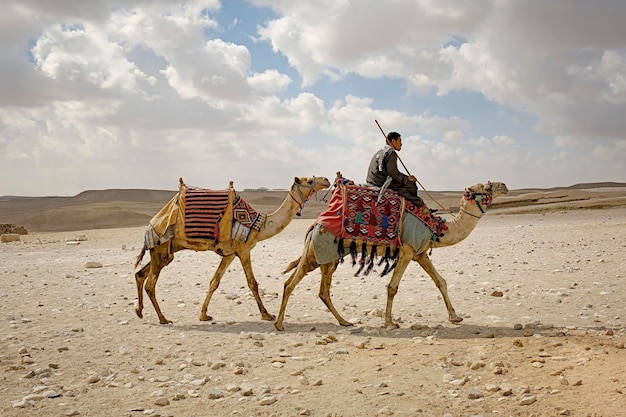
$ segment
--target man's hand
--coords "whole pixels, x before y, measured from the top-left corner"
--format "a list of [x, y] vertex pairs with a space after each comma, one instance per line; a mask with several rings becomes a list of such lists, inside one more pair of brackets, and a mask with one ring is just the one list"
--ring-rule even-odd
[[407, 178], [407, 180], [411, 182], [415, 182], [417, 181], [416, 177], [412, 175], [408, 175]]

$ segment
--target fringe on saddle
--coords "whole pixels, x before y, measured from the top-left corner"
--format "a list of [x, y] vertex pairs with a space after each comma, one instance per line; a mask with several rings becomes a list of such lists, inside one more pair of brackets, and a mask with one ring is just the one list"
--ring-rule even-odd
[[[366, 276], [372, 271], [378, 255], [378, 248], [376, 244], [372, 244], [368, 254], [367, 242], [362, 242], [359, 256], [358, 245], [355, 240], [351, 240], [349, 247], [349, 251], [352, 261], [353, 268], [358, 262], [359, 266], [354, 276], [358, 277], [365, 268], [363, 275]], [[399, 253], [399, 247], [395, 248], [392, 254], [392, 248], [386, 245], [384, 254], [378, 262], [378, 267], [385, 263], [385, 267], [380, 274], [381, 278], [386, 275], [396, 267]], [[339, 260], [338, 264], [344, 262], [345, 252], [345, 243], [343, 238], [336, 238], [337, 248], [339, 256]]]

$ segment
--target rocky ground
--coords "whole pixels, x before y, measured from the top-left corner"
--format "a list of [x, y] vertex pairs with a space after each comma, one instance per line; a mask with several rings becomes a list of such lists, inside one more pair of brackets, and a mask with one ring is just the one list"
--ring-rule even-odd
[[[387, 280], [376, 275], [355, 278], [349, 264], [340, 265], [333, 282], [332, 299], [343, 316], [357, 324], [349, 329], [339, 326], [318, 297], [319, 270], [309, 274], [291, 296], [283, 333], [275, 331], [272, 322], [262, 321], [237, 260], [232, 264], [208, 308], [214, 322], [199, 322], [200, 307], [219, 257], [212, 253], [181, 252], [162, 273], [157, 287], [159, 303], [173, 325], [160, 325], [149, 301], [140, 320], [135, 314], [136, 290], [132, 267], [143, 239], [144, 227], [27, 234], [18, 242], [0, 243], [0, 370], [0, 415], [5, 416], [419, 416], [623, 416], [626, 409], [626, 260], [626, 207], [597, 210], [573, 210], [526, 214], [488, 213], [468, 239], [453, 247], [435, 250], [430, 258], [448, 282], [451, 300], [464, 320], [460, 325], [449, 324], [441, 297], [429, 277], [415, 263], [407, 269], [394, 304], [394, 317], [400, 324], [399, 330], [382, 329]], [[280, 271], [300, 253], [305, 230], [312, 220], [296, 220], [278, 237], [260, 243], [253, 251], [254, 268], [269, 312], [278, 313], [284, 278]]]

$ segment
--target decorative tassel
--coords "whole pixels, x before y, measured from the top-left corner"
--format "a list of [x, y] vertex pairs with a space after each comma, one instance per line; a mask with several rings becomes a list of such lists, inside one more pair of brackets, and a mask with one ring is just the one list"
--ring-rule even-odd
[[372, 245], [372, 248], [371, 248], [369, 260], [367, 268], [364, 274], [366, 276], [370, 273], [374, 266], [375, 259], [377, 254], [377, 249], [376, 245]]
[[337, 249], [339, 257], [339, 263], [344, 263], [345, 249], [343, 245], [343, 240], [341, 237], [337, 242]]
[[367, 255], [367, 246], [366, 242], [362, 242], [361, 253], [361, 257], [359, 261], [360, 266], [354, 276], [358, 276], [361, 272], [365, 266], [365, 263]]
[[356, 264], [357, 260], [357, 248], [356, 241], [354, 240], [352, 240], [350, 246], [350, 252], [352, 259], [352, 264], [353, 268]]
[[388, 264], [388, 260], [391, 256], [391, 250], [389, 246], [388, 245], [385, 249], [385, 253], [383, 257], [382, 256], [378, 264], [379, 267], [386, 259]]

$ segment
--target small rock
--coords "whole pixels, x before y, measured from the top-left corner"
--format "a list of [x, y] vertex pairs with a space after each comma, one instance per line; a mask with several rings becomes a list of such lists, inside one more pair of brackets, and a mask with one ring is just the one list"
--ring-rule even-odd
[[166, 406], [170, 404], [169, 400], [168, 399], [164, 397], [161, 397], [156, 400], [155, 400], [154, 404], [160, 406]]
[[484, 394], [481, 390], [474, 388], [470, 388], [468, 391], [468, 399], [478, 399], [483, 397], [485, 395]]
[[100, 376], [96, 374], [93, 374], [89, 376], [87, 380], [88, 383], [95, 383], [99, 382], [101, 378]]
[[532, 395], [525, 395], [520, 401], [520, 405], [529, 405], [535, 403], [537, 399], [536, 396]]
[[270, 405], [276, 402], [278, 400], [277, 399], [276, 395], [265, 395], [260, 399], [259, 404], [262, 405]]
[[84, 268], [102, 268], [103, 266], [103, 264], [98, 262], [92, 261], [88, 261], [84, 263]]
[[224, 397], [224, 393], [220, 390], [215, 388], [211, 388], [208, 392], [208, 398], [211, 399], [217, 399], [222, 398]]

